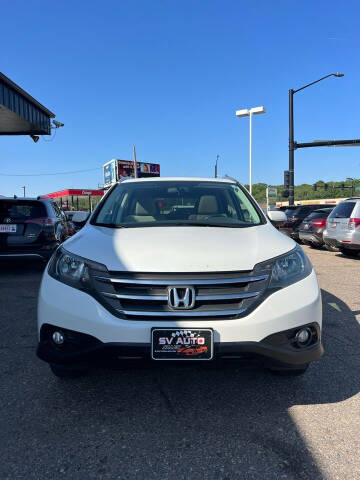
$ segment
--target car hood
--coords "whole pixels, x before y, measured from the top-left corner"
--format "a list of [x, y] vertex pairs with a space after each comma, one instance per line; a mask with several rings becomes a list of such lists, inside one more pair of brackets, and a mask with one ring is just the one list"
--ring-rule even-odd
[[70, 252], [105, 265], [109, 270], [118, 271], [145, 272], [204, 272], [252, 270], [256, 264], [292, 250], [295, 246], [295, 242], [279, 232], [270, 224], [246, 228], [202, 227], [182, 226], [166, 227], [109, 228], [87, 224], [83, 229], [64, 243], [64, 248]]

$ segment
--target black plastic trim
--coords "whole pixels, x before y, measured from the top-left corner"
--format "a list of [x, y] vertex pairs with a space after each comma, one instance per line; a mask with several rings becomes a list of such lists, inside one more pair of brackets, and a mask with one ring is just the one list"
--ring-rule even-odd
[[[46, 362], [66, 365], [86, 362], [91, 363], [99, 363], [103, 358], [114, 359], [121, 357], [141, 357], [145, 359], [150, 359], [151, 343], [131, 343], [117, 342], [103, 343], [89, 335], [76, 332], [45, 324], [42, 328], [40, 334], [40, 341], [37, 348], [37, 356]], [[277, 345], [271, 344], [271, 337], [285, 335], [289, 332], [296, 332], [303, 327], [298, 327], [271, 335], [260, 342], [228, 342], [214, 343], [214, 358], [252, 356], [259, 357], [267, 363], [293, 366], [306, 364], [321, 357], [324, 352], [321, 342], [319, 324], [306, 324], [315, 326], [319, 333], [318, 342], [302, 349], [292, 348], [290, 344], [283, 344]], [[61, 330], [66, 336], [71, 335], [74, 339], [70, 344], [70, 348], [66, 347], [66, 341], [63, 347], [56, 346], [51, 339], [51, 334], [56, 330]], [[76, 344], [78, 348], [73, 349]]]

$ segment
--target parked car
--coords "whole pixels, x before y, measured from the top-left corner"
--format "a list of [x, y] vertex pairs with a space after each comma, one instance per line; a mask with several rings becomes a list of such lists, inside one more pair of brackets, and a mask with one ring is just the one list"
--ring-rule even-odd
[[64, 212], [68, 220], [68, 221], [72, 221], [73, 217], [73, 216], [77, 213], [81, 211], [69, 210], [65, 210]]
[[302, 242], [309, 245], [314, 248], [320, 248], [324, 246], [323, 233], [326, 228], [326, 224], [327, 218], [333, 209], [332, 207], [330, 208], [326, 208], [314, 210], [310, 215], [305, 218], [299, 227], [299, 237]]
[[72, 224], [76, 233], [77, 232], [84, 226], [91, 212], [87, 211], [76, 211], [78, 212], [74, 212], [74, 214], [72, 217]]
[[279, 231], [284, 234], [296, 241], [300, 241], [299, 236], [299, 229], [300, 225], [305, 218], [313, 211], [320, 208], [327, 208], [329, 205], [313, 204], [315, 205], [309, 205], [297, 206], [297, 208], [291, 207], [285, 211], [287, 218], [286, 222], [279, 228]]
[[[39, 342], [36, 355], [50, 364], [53, 374], [62, 377], [78, 375], [101, 357], [113, 359], [141, 357], [154, 361], [209, 361], [217, 358], [248, 355], [256, 356], [271, 369], [279, 373], [297, 375], [305, 372], [309, 363], [322, 356], [321, 332], [322, 320], [320, 291], [313, 267], [300, 246], [276, 230], [270, 222], [283, 222], [286, 218], [283, 211], [269, 211], [265, 217], [258, 205], [243, 186], [230, 179], [137, 178], [126, 180], [113, 186], [105, 196], [80, 233], [70, 238], [56, 251], [44, 273], [39, 294], [38, 311]], [[194, 207], [173, 219], [170, 207], [176, 201]], [[191, 355], [179, 349], [188, 344], [202, 355]]]
[[0, 258], [23, 257], [33, 257], [48, 260], [60, 243], [66, 239], [68, 235], [67, 228], [67, 220], [65, 214], [54, 201], [48, 199], [34, 198], [10, 198], [2, 197], [0, 200]]
[[338, 247], [343, 254], [349, 256], [357, 256], [360, 251], [360, 198], [350, 198], [337, 205], [328, 217], [326, 230], [324, 233], [324, 243], [330, 247]]

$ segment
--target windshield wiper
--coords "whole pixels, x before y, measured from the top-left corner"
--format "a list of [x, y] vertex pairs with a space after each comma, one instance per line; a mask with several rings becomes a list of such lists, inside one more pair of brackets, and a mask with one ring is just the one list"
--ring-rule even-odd
[[126, 226], [113, 223], [95, 223], [92, 225], [97, 226], [99, 226], [111, 228], [127, 228]]
[[169, 223], [166, 225], [171, 226], [196, 226], [209, 227], [213, 227], [224, 228], [222, 227], [229, 228], [246, 228], [250, 226], [254, 226], [254, 224], [241, 225], [239, 224], [230, 224], [220, 223], [212, 224], [214, 223], [193, 222], [177, 222], [175, 223]]

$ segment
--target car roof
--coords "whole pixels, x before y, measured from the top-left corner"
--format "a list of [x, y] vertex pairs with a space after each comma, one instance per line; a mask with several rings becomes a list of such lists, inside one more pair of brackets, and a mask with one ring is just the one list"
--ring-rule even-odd
[[4, 200], [9, 201], [19, 201], [17, 200], [24, 201], [39, 201], [49, 203], [50, 200], [51, 202], [51, 199], [47, 199], [36, 197], [19, 197], [15, 196], [17, 197], [0, 197], [0, 201]]
[[234, 184], [238, 181], [229, 177], [225, 178], [218, 178], [196, 177], [149, 177], [147, 178], [128, 178], [121, 180], [121, 183], [147, 182], [162, 181], [195, 181], [214, 182], [229, 183]]

